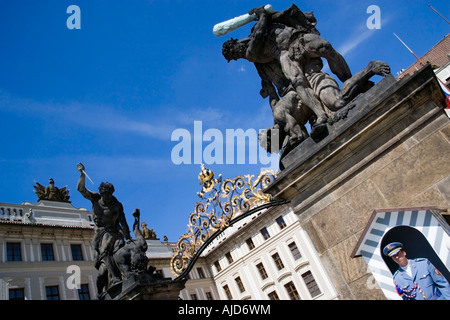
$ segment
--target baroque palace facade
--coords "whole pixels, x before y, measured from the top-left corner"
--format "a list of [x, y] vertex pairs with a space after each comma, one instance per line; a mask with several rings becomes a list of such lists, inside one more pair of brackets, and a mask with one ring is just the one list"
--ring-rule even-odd
[[[0, 203], [0, 300], [18, 299], [35, 300], [88, 300], [96, 294], [95, 282], [97, 271], [93, 266], [94, 258], [91, 248], [91, 242], [94, 232], [93, 214], [85, 209], [77, 209], [68, 202], [41, 200], [37, 203], [24, 202], [19, 204]], [[76, 283], [74, 277], [78, 277]]]
[[[184, 298], [191, 299], [207, 299], [212, 297], [224, 300], [228, 299], [243, 300], [249, 299], [256, 300], [286, 300], [337, 299], [337, 295], [306, 233], [301, 229], [297, 219], [291, 208], [287, 205], [264, 210], [245, 218], [226, 230], [209, 245], [202, 257], [201, 263], [190, 274], [190, 279], [182, 293]], [[208, 275], [215, 286], [214, 291], [205, 279]]]

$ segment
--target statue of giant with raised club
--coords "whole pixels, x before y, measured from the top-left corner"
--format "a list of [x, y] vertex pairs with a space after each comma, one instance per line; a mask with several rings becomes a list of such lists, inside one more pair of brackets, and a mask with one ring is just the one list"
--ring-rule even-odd
[[[246, 14], [219, 24], [214, 27], [214, 32], [218, 37], [252, 21], [257, 21], [248, 37], [240, 40], [232, 38], [224, 43], [222, 53], [228, 61], [244, 58], [254, 64], [261, 79], [262, 89], [260, 93], [264, 98], [269, 97], [273, 113], [275, 125], [272, 129], [281, 129], [280, 140], [283, 146], [282, 156], [286, 154], [310, 135], [316, 142], [327, 128], [328, 115], [340, 109], [362, 90], [367, 90], [368, 79], [374, 74], [389, 74], [389, 67], [381, 62], [375, 62], [376, 68], [368, 67], [371, 71], [354, 78], [345, 60], [332, 46], [329, 42], [322, 38], [315, 26], [317, 22], [313, 13], [303, 13], [297, 6], [292, 5], [287, 9], [280, 12], [274, 12], [270, 5], [266, 5], [251, 10]], [[326, 58], [331, 70], [344, 84], [345, 92], [342, 93], [336, 81], [332, 77], [316, 76], [322, 70], [316, 70], [321, 58]], [[334, 91], [330, 91], [326, 96], [331, 95], [330, 99], [323, 99], [322, 89], [334, 87]], [[311, 127], [309, 135], [304, 125], [309, 122]], [[277, 152], [279, 150], [267, 150]]]

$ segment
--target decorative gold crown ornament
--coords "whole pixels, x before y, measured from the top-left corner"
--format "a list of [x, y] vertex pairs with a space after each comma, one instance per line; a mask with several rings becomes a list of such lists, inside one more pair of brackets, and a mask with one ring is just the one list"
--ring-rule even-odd
[[198, 176], [198, 178], [200, 181], [199, 185], [203, 185], [201, 191], [197, 193], [200, 198], [203, 198], [204, 194], [209, 192], [213, 190], [216, 185], [220, 183], [222, 179], [220, 174], [218, 179], [214, 179], [214, 172], [209, 169], [205, 168], [203, 164], [201, 164], [201, 171]]
[[200, 185], [204, 184], [214, 178], [214, 174], [211, 170], [204, 167], [204, 164], [201, 164], [201, 171], [198, 176], [198, 178], [200, 181]]

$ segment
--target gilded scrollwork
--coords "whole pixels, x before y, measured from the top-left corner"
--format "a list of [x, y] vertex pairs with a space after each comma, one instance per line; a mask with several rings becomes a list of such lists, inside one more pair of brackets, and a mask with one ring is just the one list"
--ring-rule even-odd
[[171, 269], [174, 275], [178, 276], [184, 272], [190, 262], [198, 252], [200, 247], [217, 231], [222, 231], [230, 225], [230, 221], [239, 214], [247, 212], [251, 209], [261, 204], [267, 203], [272, 200], [270, 194], [265, 194], [262, 190], [272, 182], [276, 178], [276, 173], [271, 170], [266, 170], [260, 173], [255, 179], [253, 175], [238, 176], [232, 179], [227, 179], [223, 180], [221, 174], [216, 179], [213, 172], [202, 165], [199, 179], [203, 189], [198, 194], [201, 199], [194, 207], [194, 211], [190, 214], [187, 233], [181, 236], [178, 241], [174, 254], [171, 261]]

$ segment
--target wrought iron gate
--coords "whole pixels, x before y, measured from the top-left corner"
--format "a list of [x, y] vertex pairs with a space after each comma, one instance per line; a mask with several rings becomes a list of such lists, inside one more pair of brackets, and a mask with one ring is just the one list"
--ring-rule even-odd
[[280, 199], [273, 199], [271, 195], [263, 193], [263, 189], [269, 185], [276, 177], [276, 173], [271, 170], [262, 171], [255, 179], [253, 175], [238, 176], [233, 179], [227, 179], [223, 180], [221, 175], [216, 179], [213, 172], [202, 165], [199, 179], [203, 189], [198, 194], [202, 200], [196, 203], [194, 211], [190, 214], [187, 233], [180, 237], [170, 264], [171, 270], [176, 277], [174, 281], [185, 279], [198, 259], [211, 242], [227, 228], [239, 221], [259, 211], [288, 203], [288, 201]]

